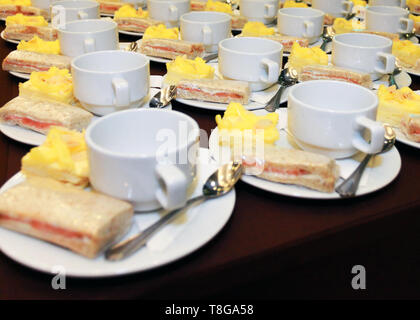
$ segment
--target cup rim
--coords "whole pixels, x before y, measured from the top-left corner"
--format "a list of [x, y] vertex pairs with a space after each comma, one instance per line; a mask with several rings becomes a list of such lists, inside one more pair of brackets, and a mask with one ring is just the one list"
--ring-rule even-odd
[[[289, 98], [294, 100], [305, 107], [305, 108], [330, 114], [351, 114], [368, 111], [378, 106], [378, 98], [375, 93], [368, 89], [359, 85], [351, 83], [341, 81], [333, 80], [310, 80], [312, 81], [307, 81], [299, 83], [291, 87], [289, 91]], [[326, 84], [332, 83], [340, 85], [349, 87], [353, 87], [365, 92], [374, 98], [374, 102], [368, 106], [362, 109], [352, 110], [333, 110], [323, 109], [319, 107], [314, 106], [304, 102], [297, 98], [294, 94], [295, 90], [297, 90], [302, 87], [311, 85], [313, 82], [318, 84], [322, 82]]]
[[[394, 15], [409, 14], [409, 12], [408, 10], [398, 6], [385, 6], [381, 5], [379, 6], [369, 6], [365, 9], [368, 11], [373, 12], [376, 14], [389, 16]], [[384, 12], [373, 10], [376, 8], [384, 8], [392, 10], [396, 11], [394, 12]], [[395, 12], [398, 10], [400, 12]]]
[[[342, 33], [344, 34], [340, 34], [333, 37], [333, 42], [349, 47], [356, 48], [362, 48], [375, 49], [391, 46], [392, 48], [392, 40], [389, 39], [385, 37], [377, 35], [365, 33]], [[358, 36], [359, 37], [376, 38], [380, 38], [386, 41], [388, 45], [376, 46], [369, 46], [369, 47], [358, 45], [351, 44], [343, 42], [343, 41], [339, 39], [345, 36], [348, 37], [354, 37]]]
[[85, 6], [73, 7], [63, 7], [67, 10], [75, 10], [88, 9], [98, 7], [99, 9], [99, 3], [95, 1], [91, 0], [59, 0], [61, 1], [57, 1], [50, 4], [50, 8], [52, 8], [56, 6], [63, 5], [63, 3], [68, 3], [81, 2], [85, 3]]
[[[289, 8], [282, 8], [278, 10], [278, 14], [284, 15], [290, 17], [308, 18], [321, 17], [325, 15], [326, 14], [322, 11], [318, 9], [314, 8], [304, 8], [293, 7]], [[301, 16], [294, 14], [287, 13], [287, 11], [301, 11], [314, 12], [314, 15], [308, 16]]]
[[114, 158], [135, 159], [145, 159], [150, 158], [157, 155], [134, 154], [128, 153], [116, 152], [112, 151], [107, 148], [101, 146], [94, 142], [91, 136], [92, 132], [96, 126], [109, 119], [114, 117], [123, 115], [126, 113], [138, 113], [147, 112], [151, 113], [160, 112], [168, 112], [173, 113], [183, 118], [189, 122], [197, 133], [197, 137], [191, 139], [187, 139], [180, 144], [177, 144], [176, 149], [170, 149], [169, 152], [174, 152], [187, 148], [191, 145], [200, 137], [199, 126], [197, 122], [191, 117], [181, 112], [173, 110], [162, 110], [156, 109], [147, 108], [143, 109], [132, 109], [115, 112], [109, 114], [104, 116], [90, 124], [86, 130], [85, 135], [86, 144], [91, 148], [100, 153]]
[[[180, 20], [184, 22], [192, 23], [197, 24], [202, 24], [217, 23], [226, 22], [231, 20], [231, 16], [228, 14], [223, 12], [207, 11], [190, 11], [181, 15]], [[204, 15], [202, 14], [206, 15], [210, 15], [209, 14], [220, 17], [220, 19], [216, 21], [200, 21], [188, 20], [189, 15]]]
[[[81, 20], [76, 20], [65, 23], [66, 24], [62, 27], [57, 28], [59, 32], [63, 33], [72, 34], [90, 34], [100, 32], [104, 32], [112, 30], [117, 28], [117, 23], [110, 19], [85, 19]], [[99, 31], [88, 31], [90, 30], [82, 31], [70, 31], [66, 29], [66, 26], [74, 24], [90, 22], [97, 22], [100, 21], [109, 24], [109, 28]]]
[[[240, 37], [236, 38], [235, 37], [231, 38], [227, 38], [219, 42], [219, 50], [221, 48], [226, 51], [230, 53], [246, 55], [250, 56], [261, 55], [261, 54], [266, 55], [270, 55], [283, 50], [283, 45], [273, 40], [269, 39], [254, 37]], [[246, 38], [246, 40], [257, 41], [270, 42], [275, 44], [277, 46], [278, 44], [279, 48], [280, 49], [275, 49], [270, 51], [266, 51], [263, 53], [244, 52], [242, 51], [230, 49], [223, 46], [225, 42], [232, 41], [245, 41]], [[245, 39], [243, 40], [237, 40], [239, 39]]]
[[[76, 57], [72, 59], [71, 64], [71, 68], [85, 73], [104, 74], [119, 74], [132, 71], [146, 67], [149, 63], [149, 59], [143, 54], [136, 52], [127, 51], [119, 50], [104, 50], [100, 51], [96, 51], [83, 54]], [[110, 53], [122, 55], [136, 55], [140, 56], [144, 59], [144, 63], [139, 66], [134, 67], [130, 69], [124, 69], [116, 71], [96, 71], [87, 69], [76, 65], [79, 60], [85, 58], [86, 56], [102, 54], [106, 54]]]

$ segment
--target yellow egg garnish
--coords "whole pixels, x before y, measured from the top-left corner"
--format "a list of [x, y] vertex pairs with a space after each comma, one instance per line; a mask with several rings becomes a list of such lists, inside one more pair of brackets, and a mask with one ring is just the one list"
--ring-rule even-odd
[[69, 182], [75, 184], [82, 182], [86, 183], [89, 173], [89, 169], [87, 152], [87, 148], [84, 137], [84, 133], [82, 133], [58, 127], [51, 127], [43, 144], [30, 150], [22, 159], [22, 172], [26, 175], [31, 175], [46, 176], [62, 182]]
[[269, 35], [274, 35], [275, 31], [275, 29], [266, 27], [262, 22], [247, 22], [244, 26], [241, 35], [244, 36], [255, 37]]
[[0, 5], [14, 5], [27, 6], [31, 6], [31, 0], [0, 0]]
[[46, 41], [39, 38], [38, 36], [34, 36], [30, 41], [21, 40], [16, 49], [22, 51], [27, 51], [43, 53], [48, 54], [60, 54], [60, 44], [58, 39], [54, 41]]
[[215, 70], [209, 65], [200, 57], [196, 57], [194, 60], [188, 59], [184, 56], [177, 56], [173, 61], [166, 63], [167, 71], [165, 78], [165, 83], [176, 85], [180, 80], [187, 79], [213, 79]]
[[347, 33], [355, 31], [361, 31], [365, 29], [365, 28], [364, 24], [357, 20], [347, 20], [344, 18], [337, 18], [334, 20], [333, 27], [334, 31], [338, 34]]
[[415, 22], [420, 22], [420, 15], [418, 16], [411, 14], [409, 14], [409, 18]]
[[179, 39], [179, 29], [177, 28], [166, 28], [166, 26], [162, 24], [160, 24], [156, 26], [151, 26], [146, 29], [143, 36], [143, 39], [150, 39], [154, 38], [167, 39]]
[[413, 11], [414, 11], [416, 6], [417, 7], [420, 6], [420, 0], [407, 0], [406, 3], [406, 4], [412, 12]]
[[409, 40], [398, 40], [398, 39], [393, 41], [392, 54], [398, 58], [402, 63], [407, 65], [410, 66], [415, 67], [418, 62], [420, 59], [420, 46], [417, 45], [413, 43]]
[[222, 12], [230, 14], [233, 14], [232, 8], [229, 4], [218, 1], [216, 1], [208, 0], [206, 4], [204, 12], [205, 11], [213, 11]]
[[117, 18], [126, 18], [130, 17], [147, 18], [148, 16], [148, 12], [143, 10], [140, 8], [137, 10], [133, 7], [129, 5], [125, 5], [121, 7], [114, 13], [114, 19]]
[[23, 95], [40, 97], [54, 100], [70, 104], [74, 102], [72, 77], [68, 69], [59, 69], [55, 67], [51, 67], [47, 72], [32, 72], [28, 81], [19, 84], [19, 94]]
[[273, 144], [279, 137], [279, 132], [276, 127], [278, 123], [279, 117], [278, 113], [269, 113], [263, 116], [259, 116], [250, 111], [246, 110], [240, 103], [231, 102], [224, 113], [223, 119], [221, 115], [216, 115], [216, 121], [219, 132], [219, 140], [222, 145], [231, 145], [236, 142], [235, 136], [243, 139], [245, 135], [250, 134], [254, 140], [258, 137], [263, 137], [264, 143], [269, 144]]
[[283, 8], [287, 8], [298, 7], [305, 8], [309, 6], [306, 3], [302, 2], [298, 2], [291, 0], [286, 0], [283, 6]]
[[310, 47], [312, 48], [301, 47], [298, 42], [294, 42], [288, 61], [290, 67], [294, 68], [299, 74], [304, 66], [311, 65], [328, 65], [328, 55], [322, 50], [318, 47]]
[[6, 26], [17, 24], [28, 26], [48, 26], [48, 23], [43, 16], [26, 16], [20, 13], [17, 14], [12, 16], [8, 16], [6, 19]]
[[350, 0], [352, 1], [354, 6], [361, 6], [366, 7], [367, 5], [367, 1], [361, 0]]

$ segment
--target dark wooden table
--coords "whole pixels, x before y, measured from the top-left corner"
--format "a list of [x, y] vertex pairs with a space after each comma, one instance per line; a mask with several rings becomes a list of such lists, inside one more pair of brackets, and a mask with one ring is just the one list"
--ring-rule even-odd
[[[53, 290], [51, 286], [52, 276], [23, 267], [0, 253], [0, 299], [58, 299], [193, 298], [374, 298], [420, 298], [419, 286], [420, 282], [419, 262], [420, 196], [419, 189], [420, 173], [419, 150], [396, 143], [402, 158], [402, 169], [397, 179], [387, 187], [373, 194], [350, 200], [316, 201], [298, 199], [267, 193], [240, 182], [237, 186], [237, 202], [232, 217], [223, 230], [208, 244], [191, 255], [167, 266], [150, 271], [127, 276], [105, 279], [67, 279], [67, 290]], [[0, 185], [20, 170], [20, 159], [31, 147], [12, 140], [0, 133]], [[193, 117], [208, 134], [215, 127], [214, 112], [193, 108], [174, 102], [172, 107]], [[17, 95], [19, 79], [0, 70], [0, 106]], [[367, 273], [367, 290], [353, 290], [350, 284], [352, 267], [359, 264], [365, 266]], [[1, 40], [0, 45], [0, 60], [4, 58], [16, 46]], [[166, 66], [151, 62], [151, 74], [164, 74]], [[420, 89], [419, 77], [413, 77], [412, 89]], [[129, 37], [122, 37], [120, 41], [131, 41]]]

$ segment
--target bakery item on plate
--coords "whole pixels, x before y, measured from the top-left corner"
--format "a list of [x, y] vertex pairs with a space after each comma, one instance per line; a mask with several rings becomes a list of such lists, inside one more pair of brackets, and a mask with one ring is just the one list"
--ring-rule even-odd
[[107, 246], [125, 234], [132, 225], [133, 209], [131, 204], [96, 192], [83, 190], [72, 186], [63, 184], [47, 178], [32, 177], [0, 194], [0, 226], [24, 234], [61, 246], [88, 258], [94, 258]]
[[177, 85], [180, 80], [191, 79], [213, 79], [214, 77], [215, 69], [204, 61], [201, 57], [196, 57], [193, 61], [192, 59], [188, 59], [184, 56], [177, 56], [175, 59], [167, 63], [166, 62], [167, 73], [164, 78], [164, 83], [171, 85]]
[[328, 65], [328, 55], [319, 47], [315, 47], [309, 48], [303, 47], [297, 42], [293, 42], [292, 49], [288, 61], [288, 65], [299, 73], [301, 72], [303, 67], [310, 65], [324, 65], [324, 66]]
[[3, 70], [8, 71], [12, 71], [26, 73], [30, 73], [34, 71], [47, 71], [52, 67], [56, 67], [60, 69], [70, 69], [71, 58], [66, 56], [54, 54], [48, 54], [28, 51], [14, 50], [8, 54], [6, 58], [3, 60], [2, 65]]
[[238, 15], [232, 15], [231, 26], [232, 29], [237, 30], [242, 29], [244, 26], [248, 21], [246, 17]]
[[319, 191], [329, 193], [334, 192], [335, 184], [339, 176], [339, 169], [334, 159], [319, 154], [293, 149], [280, 148], [276, 146], [265, 144], [262, 158], [257, 152], [244, 153], [241, 158], [244, 171], [246, 175], [255, 175], [266, 180], [282, 183], [302, 186]]
[[201, 43], [195, 43], [187, 41], [171, 39], [160, 39], [153, 38], [149, 39], [143, 39], [140, 46], [139, 51], [144, 54], [150, 56], [165, 58], [169, 59], [173, 59], [180, 55], [185, 55], [189, 58], [194, 58], [199, 56], [203, 56], [204, 52], [204, 45]]
[[377, 115], [377, 120], [383, 122], [400, 129], [403, 118], [408, 115], [420, 115], [420, 95], [415, 93], [409, 87], [404, 87], [400, 89], [396, 89], [395, 86], [387, 87], [381, 85], [378, 90], [377, 93], [379, 100]]
[[148, 27], [160, 24], [164, 23], [163, 22], [152, 19], [148, 17], [148, 12], [143, 10], [140, 8], [136, 10], [135, 8], [130, 5], [124, 5], [115, 12], [114, 16], [114, 20], [118, 25], [118, 29], [127, 31], [136, 32], [140, 32], [140, 33], [144, 32]]
[[406, 3], [406, 4], [409, 8], [412, 13], [420, 15], [420, 0], [407, 0]]
[[69, 184], [80, 187], [85, 187], [89, 182], [89, 170], [87, 148], [84, 137], [84, 133], [63, 128], [57, 127], [51, 127], [43, 144], [37, 147], [32, 148], [22, 159], [21, 171], [26, 176], [37, 176], [51, 178], [60, 182]]
[[6, 39], [19, 40], [31, 40], [35, 35], [44, 40], [52, 41], [57, 39], [58, 34], [57, 30], [49, 26], [48, 27], [48, 23], [43, 16], [26, 16], [19, 13], [13, 16], [8, 16], [6, 19], [6, 27], [4, 30], [4, 36]]
[[372, 82], [371, 78], [369, 74], [347, 69], [333, 66], [313, 65], [303, 66], [299, 75], [299, 81], [322, 80], [334, 80], [347, 82], [357, 84], [363, 86], [367, 88], [372, 88]]
[[150, 26], [146, 29], [142, 38], [143, 40], [152, 39], [180, 39], [179, 29], [177, 27], [173, 28], [168, 28], [162, 23], [159, 24]]
[[24, 96], [19, 96], [6, 103], [0, 110], [0, 122], [12, 125], [16, 125], [45, 134], [47, 133], [51, 126], [57, 126], [80, 131], [86, 128], [93, 117], [91, 113], [81, 108], [77, 107], [57, 101], [35, 98]]
[[177, 98], [193, 100], [198, 100], [222, 103], [237, 102], [244, 104], [248, 104], [249, 102], [250, 90], [248, 82], [216, 79], [198, 79], [196, 80], [182, 80], [178, 82], [177, 89]]
[[191, 10], [194, 11], [205, 11], [206, 3], [206, 1], [195, 0], [191, 0]]
[[19, 13], [29, 16], [43, 16], [48, 19], [49, 15], [49, 12], [45, 10], [32, 6], [30, 0], [2, 0], [0, 3], [0, 18], [4, 19], [11, 15], [15, 15]]
[[406, 114], [403, 118], [401, 122], [401, 129], [402, 131], [409, 140], [420, 143], [420, 115]]
[[393, 40], [392, 54], [397, 58], [399, 63], [404, 67], [409, 69], [413, 69], [420, 72], [420, 46], [415, 44], [408, 40]]
[[119, 0], [97, 0], [95, 1], [99, 2], [99, 7], [100, 13], [107, 14], [113, 14], [122, 7], [126, 5], [134, 6], [133, 5], [126, 2], [123, 2]]

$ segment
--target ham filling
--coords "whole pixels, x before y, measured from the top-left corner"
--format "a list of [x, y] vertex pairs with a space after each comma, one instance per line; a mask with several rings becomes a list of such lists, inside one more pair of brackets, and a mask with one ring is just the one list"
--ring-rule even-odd
[[140, 24], [132, 22], [118, 22], [119, 26], [124, 27], [136, 28], [134, 29], [139, 32], [143, 32], [149, 27], [148, 25]]
[[31, 226], [34, 229], [38, 230], [42, 232], [56, 234], [68, 238], [78, 238], [82, 239], [88, 236], [80, 232], [72, 231], [43, 222], [32, 219], [25, 219], [21, 218], [13, 217], [0, 213], [0, 221], [15, 221], [20, 223], [24, 223]]
[[181, 86], [177, 89], [193, 92], [196, 92], [202, 94], [206, 96], [223, 97], [227, 97], [237, 99], [241, 99], [244, 97], [241, 95], [236, 93], [230, 92], [219, 92], [211, 93], [201, 90], [203, 89], [188, 87]]
[[[304, 169], [293, 168], [293, 169], [282, 168], [270, 163], [265, 163], [264, 166], [264, 172], [274, 173], [283, 175], [300, 176], [310, 174], [310, 172]], [[255, 160], [253, 161], [249, 161], [243, 160], [242, 163], [245, 168], [250, 168], [257, 167], [257, 164]]]
[[191, 47], [190, 51], [180, 51], [174, 48], [159, 46], [147, 45], [147, 47], [157, 50], [167, 51], [171, 52], [175, 52], [181, 54], [191, 55], [192, 54], [196, 51], [202, 51], [200, 50], [196, 50], [199, 49], [193, 46]]
[[61, 124], [54, 122], [48, 122], [36, 120], [32, 119], [28, 117], [13, 115], [8, 115], [4, 116], [4, 121], [12, 121], [16, 123], [19, 123], [27, 127], [36, 129], [41, 130], [45, 130], [52, 126], [58, 126]]
[[306, 76], [312, 79], [316, 80], [320, 78], [325, 79], [340, 80], [356, 84], [361, 85], [362, 83], [362, 81], [358, 80], [345, 75], [340, 76], [338, 75], [333, 75], [326, 73], [322, 73], [318, 72], [316, 73], [306, 72], [302, 72], [302, 76]]
[[32, 69], [38, 71], [48, 71], [50, 67], [51, 66], [41, 66], [27, 62], [23, 62], [6, 60], [5, 63], [7, 65], [16, 66], [16, 67]]

